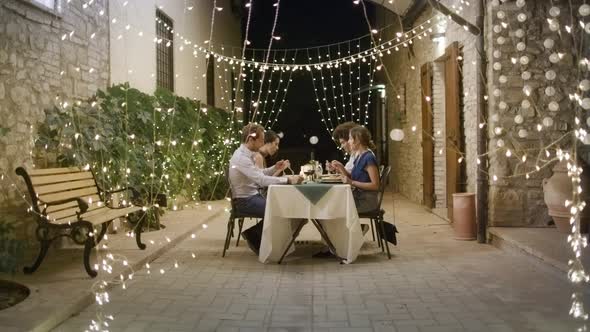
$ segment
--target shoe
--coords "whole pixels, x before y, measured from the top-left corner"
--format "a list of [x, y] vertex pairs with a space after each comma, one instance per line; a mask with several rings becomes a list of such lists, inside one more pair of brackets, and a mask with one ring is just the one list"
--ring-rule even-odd
[[327, 251], [321, 251], [311, 256], [314, 258], [330, 258], [337, 257], [329, 250], [325, 250]]
[[361, 224], [361, 226], [362, 234], [365, 235], [369, 230], [369, 225], [367, 224]]
[[255, 240], [250, 237], [250, 233], [247, 233], [247, 231], [245, 231], [241, 233], [242, 237], [246, 240], [247, 243], [249, 248], [258, 256], [259, 255], [259, 251], [260, 241], [258, 241], [258, 245], [257, 247]]

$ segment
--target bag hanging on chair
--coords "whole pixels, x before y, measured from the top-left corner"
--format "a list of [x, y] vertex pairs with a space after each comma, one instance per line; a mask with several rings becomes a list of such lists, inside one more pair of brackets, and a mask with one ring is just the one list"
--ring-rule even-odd
[[384, 233], [383, 235], [385, 239], [386, 240], [391, 243], [397, 246], [397, 242], [396, 233], [399, 233], [395, 225], [385, 221], [382, 221], [383, 225]]

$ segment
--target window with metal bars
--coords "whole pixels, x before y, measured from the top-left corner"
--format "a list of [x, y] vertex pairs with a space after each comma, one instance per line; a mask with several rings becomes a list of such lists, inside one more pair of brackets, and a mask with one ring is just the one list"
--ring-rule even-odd
[[207, 104], [210, 105], [214, 106], [215, 104], [215, 70], [214, 68], [215, 64], [215, 60], [212, 56], [207, 59], [207, 73], [206, 77], [207, 95]]
[[63, 0], [20, 0], [31, 5], [43, 11], [54, 15], [59, 16], [61, 15], [61, 1]]
[[50, 9], [55, 10], [56, 8], [57, 2], [54, 0], [34, 0], [31, 2], [37, 3], [46, 7]]
[[156, 46], [156, 60], [157, 82], [157, 87], [167, 89], [173, 92], [174, 90], [174, 44], [173, 23], [172, 19], [161, 10], [157, 9], [156, 12], [156, 31], [158, 40]]

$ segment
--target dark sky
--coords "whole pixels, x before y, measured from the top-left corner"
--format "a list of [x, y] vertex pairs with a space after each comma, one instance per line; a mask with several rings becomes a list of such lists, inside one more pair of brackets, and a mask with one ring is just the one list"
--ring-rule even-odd
[[[280, 36], [282, 40], [273, 42], [273, 49], [303, 48], [334, 43], [360, 37], [369, 33], [361, 5], [354, 5], [351, 0], [281, 0], [275, 35]], [[285, 135], [281, 143], [282, 156], [291, 159], [309, 159], [310, 144], [309, 137], [318, 136], [319, 142], [316, 148], [316, 159], [323, 160], [337, 156], [336, 145], [332, 142], [326, 127], [321, 121], [310, 74], [306, 71], [299, 71], [292, 75], [293, 82], [289, 86], [282, 113], [273, 129], [277, 131], [282, 131]], [[264, 1], [255, 1], [250, 22], [249, 38], [252, 48], [267, 49], [275, 13], [274, 1]], [[258, 51], [255, 56], [259, 62], [263, 59], [264, 51]], [[369, 17], [373, 17], [373, 8], [367, 3]], [[246, 99], [249, 99], [250, 84], [246, 84]], [[305, 60], [298, 53], [298, 62]], [[303, 154], [302, 150], [309, 151], [303, 156], [294, 154]], [[320, 54], [326, 54], [328, 49], [323, 49]], [[263, 88], [263, 94], [268, 88]], [[246, 20], [244, 15], [243, 26]]]

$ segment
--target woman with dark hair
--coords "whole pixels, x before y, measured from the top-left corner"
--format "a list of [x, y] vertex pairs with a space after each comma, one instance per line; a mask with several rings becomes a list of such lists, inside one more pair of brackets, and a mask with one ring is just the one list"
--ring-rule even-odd
[[[275, 132], [271, 130], [267, 130], [265, 133], [264, 146], [260, 147], [258, 151], [254, 156], [254, 161], [256, 166], [262, 169], [268, 168], [272, 161], [272, 157], [277, 153], [279, 148], [280, 138]], [[277, 176], [281, 174], [282, 170], [277, 170], [272, 176]], [[287, 160], [285, 161], [285, 168], [289, 168], [291, 163]]]
[[378, 166], [376, 158], [371, 149], [375, 148], [370, 132], [364, 127], [358, 126], [351, 129], [349, 135], [349, 144], [352, 150], [356, 155], [353, 168], [350, 173], [350, 177], [346, 174], [341, 174], [342, 182], [351, 185], [356, 206], [359, 213], [371, 211], [378, 208], [378, 193], [380, 182]]

